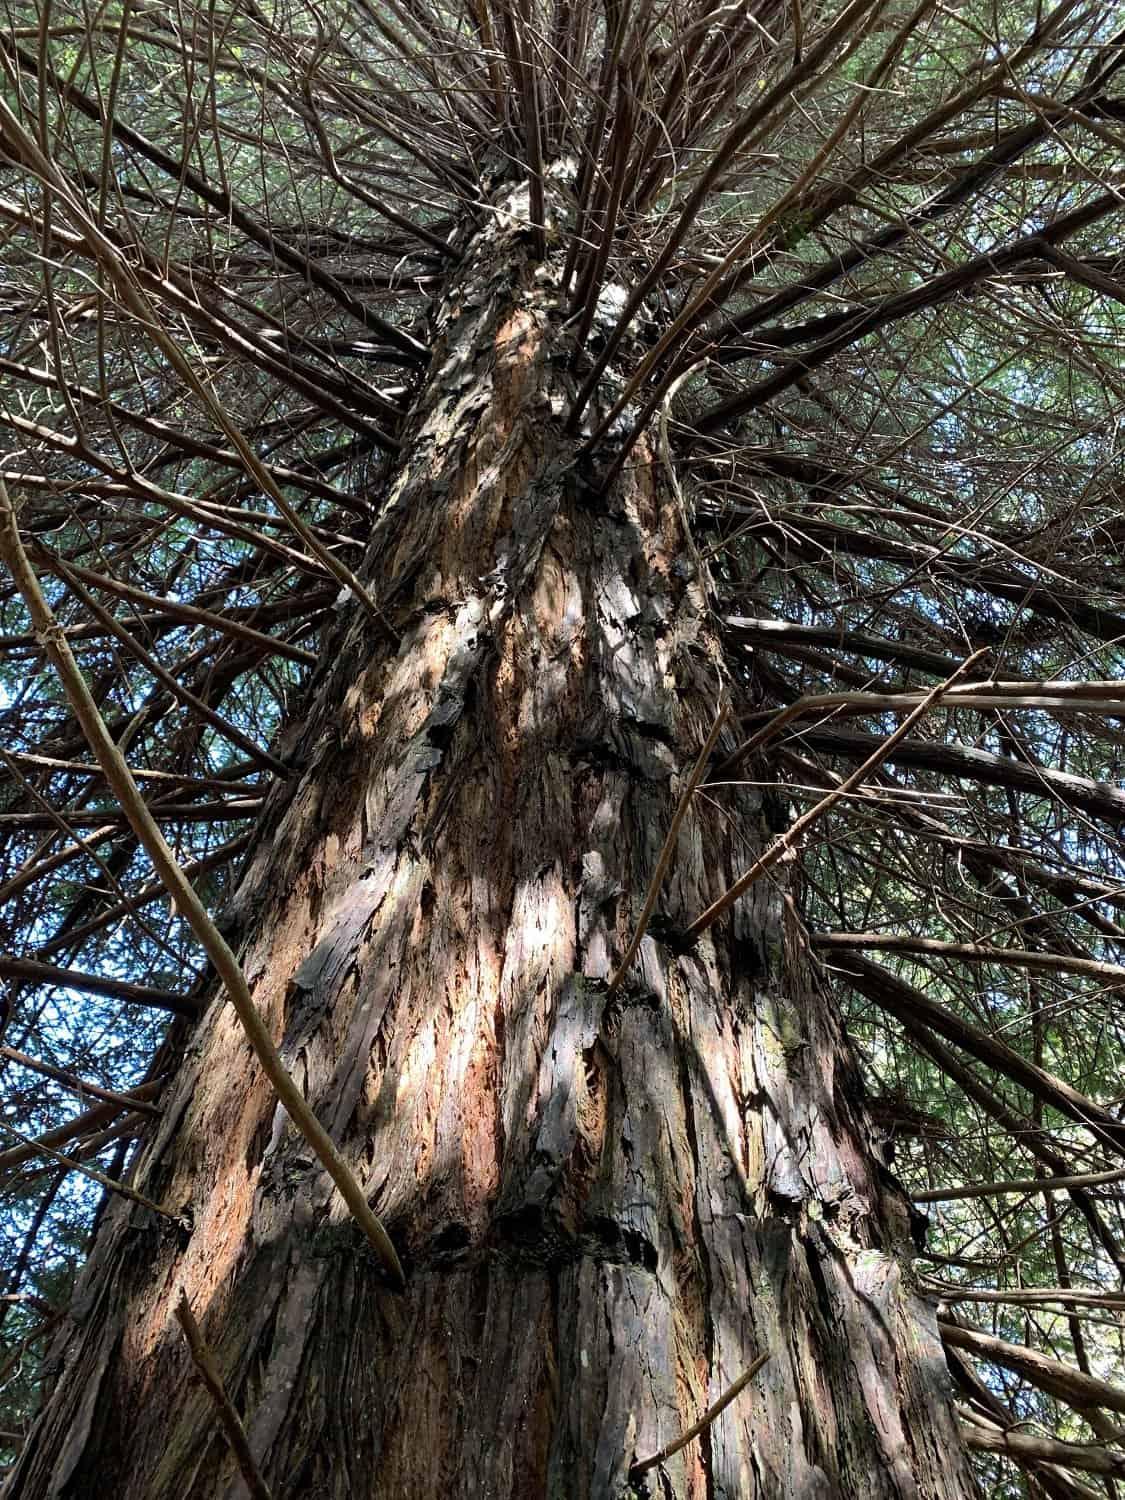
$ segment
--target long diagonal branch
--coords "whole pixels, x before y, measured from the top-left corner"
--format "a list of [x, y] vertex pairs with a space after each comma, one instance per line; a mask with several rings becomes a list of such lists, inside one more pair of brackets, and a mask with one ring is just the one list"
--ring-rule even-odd
[[65, 637], [50, 608], [20, 538], [16, 514], [5, 486], [0, 480], [0, 551], [30, 612], [33, 625], [57, 671], [77, 719], [113, 791], [158, 874], [216, 970], [253, 1049], [291, 1119], [324, 1166], [394, 1283], [400, 1287], [406, 1284], [401, 1264], [383, 1225], [372, 1210], [358, 1182], [284, 1066], [263, 1019], [255, 1005], [243, 970], [185, 875], [145, 803], [121, 751], [109, 733]]

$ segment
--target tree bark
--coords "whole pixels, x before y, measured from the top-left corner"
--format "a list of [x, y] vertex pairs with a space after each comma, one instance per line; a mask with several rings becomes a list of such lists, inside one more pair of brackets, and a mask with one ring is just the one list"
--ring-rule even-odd
[[[192, 1222], [190, 1235], [125, 1202], [107, 1212], [55, 1358], [56, 1386], [7, 1486], [9, 1500], [111, 1493], [125, 1500], [233, 1500], [247, 1492], [174, 1319], [184, 1291], [275, 1500], [629, 1495], [957, 1500], [976, 1493], [956, 1427], [933, 1309], [913, 1290], [909, 1205], [879, 1159], [843, 1028], [778, 869], [688, 952], [673, 938], [748, 865], [769, 835], [759, 793], [745, 787], [698, 794], [683, 826], [655, 923], [624, 986], [607, 995], [686, 775], [728, 690], [707, 586], [656, 436], [606, 490], [563, 429], [572, 389], [555, 251], [534, 260], [526, 186], [506, 185], [470, 231], [433, 317], [434, 353], [398, 471], [372, 535], [363, 577], [401, 636], [398, 648], [346, 599], [285, 752], [299, 773], [274, 791], [230, 914], [248, 976], [291, 1069], [363, 1184], [401, 1253], [409, 1285], [396, 1295], [250, 1059], [232, 1011], [216, 997], [195, 1030], [133, 1179], [139, 1190]], [[766, 1366], [695, 1441], [629, 1486], [629, 1469], [686, 1431], [762, 1352]]]

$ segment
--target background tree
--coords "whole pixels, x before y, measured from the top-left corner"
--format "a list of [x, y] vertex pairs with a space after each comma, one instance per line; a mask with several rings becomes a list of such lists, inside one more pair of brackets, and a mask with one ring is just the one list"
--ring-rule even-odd
[[[153, 7], [52, 3], [6, 9], [1, 120], [3, 545], [0, 860], [5, 984], [4, 1434], [12, 1495], [389, 1494], [963, 1495], [984, 1494], [1117, 1497], [1125, 1484], [1121, 1040], [1123, 522], [1120, 18], [1102, 5], [725, 5], [547, 0]], [[230, 1002], [242, 982], [330, 1147], [288, 1120]], [[59, 643], [64, 640], [145, 800], [143, 819], [92, 751]], [[242, 963], [234, 975], [155, 845], [156, 826]], [[176, 1314], [185, 1293], [227, 1395], [196, 1381]], [[732, 1389], [735, 1395], [680, 1452], [644, 1466]], [[227, 1398], [246, 1426], [245, 1450], [230, 1449]]]

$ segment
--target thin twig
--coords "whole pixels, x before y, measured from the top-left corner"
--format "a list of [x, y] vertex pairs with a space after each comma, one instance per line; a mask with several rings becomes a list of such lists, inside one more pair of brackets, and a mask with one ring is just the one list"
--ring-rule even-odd
[[183, 684], [148, 651], [125, 624], [100, 604], [61, 558], [51, 558], [51, 567], [100, 624], [132, 654], [178, 700], [193, 710], [223, 737], [238, 747], [259, 766], [284, 780], [292, 774], [290, 769]]
[[[1021, 710], [1091, 714], [1116, 718], [1125, 716], [1125, 682], [1118, 679], [1092, 682], [993, 682], [965, 684], [949, 691], [947, 706], [972, 709]], [[718, 777], [726, 774], [796, 718], [837, 710], [846, 710], [846, 716], [879, 714], [914, 707], [925, 701], [923, 692], [899, 692], [883, 693], [840, 691], [805, 695], [779, 712], [765, 715], [767, 722], [733, 752], [717, 771]]]
[[1074, 973], [1102, 981], [1112, 990], [1120, 990], [1125, 984], [1125, 966], [1077, 956], [1071, 953], [1048, 952], [1038, 949], [993, 946], [982, 943], [957, 943], [896, 933], [829, 932], [811, 934], [810, 940], [814, 948], [827, 952], [875, 950], [942, 957], [973, 963], [1001, 964], [1041, 972]]
[[767, 1351], [757, 1357], [751, 1365], [733, 1385], [708, 1408], [697, 1422], [677, 1439], [666, 1445], [651, 1457], [633, 1464], [629, 1472], [630, 1479], [638, 1478], [644, 1473], [667, 1460], [710, 1426], [726, 1407], [732, 1403], [771, 1357]]
[[[6, 1381], [19, 1364], [27, 1350], [54, 1330], [66, 1315], [66, 1309], [52, 1311], [36, 1328], [19, 1340], [8, 1356], [0, 1366], [0, 1384]], [[12, 1300], [6, 1297], [5, 1301]]]
[[400, 1262], [384, 1227], [370, 1207], [360, 1185], [283, 1064], [264, 1021], [254, 1002], [243, 970], [184, 873], [144, 801], [124, 757], [105, 724], [63, 633], [51, 610], [19, 536], [16, 515], [4, 483], [0, 479], [0, 553], [28, 607], [33, 627], [60, 677], [79, 724], [129, 822], [178, 908], [204, 949], [224, 987], [252, 1047], [287, 1113], [326, 1169], [396, 1286], [406, 1284]]
[[99, 1170], [26, 1135], [5, 1121], [0, 1120], [0, 1129], [14, 1137], [35, 1153], [43, 1155], [68, 1169], [84, 1175], [110, 1191], [127, 1198], [180, 1226], [187, 1227], [189, 1222], [184, 1215], [168, 1210], [126, 1184], [110, 1177]]
[[679, 831], [694, 793], [706, 769], [711, 753], [728, 716], [729, 710], [725, 705], [719, 710], [711, 730], [681, 794], [649, 884], [633, 936], [617, 969], [607, 984], [607, 994], [611, 995], [618, 989], [634, 959], [649, 924], [664, 877], [676, 846]]
[[892, 734], [887, 737], [847, 779], [792, 824], [788, 830], [734, 884], [691, 923], [684, 935], [686, 940], [693, 942], [722, 915], [764, 874], [797, 844], [808, 829], [851, 792], [892, 753], [895, 746], [926, 713], [941, 700], [953, 683], [988, 653], [984, 648], [970, 655], [947, 679], [932, 690]]
[[[149, 297], [113, 242], [89, 219], [63, 173], [40, 150], [8, 106], [0, 98], [0, 122], [11, 144], [16, 146], [25, 165], [36, 171], [65, 205], [92, 254], [112, 280], [122, 301], [188, 387], [204, 404], [213, 420], [231, 443], [252, 481], [268, 495], [311, 553], [344, 587], [353, 593], [388, 639], [397, 646], [401, 639], [357, 576], [331, 551], [319, 541], [287, 499], [213, 389], [208, 377], [199, 373], [159, 317]], [[388, 324], [388, 335], [401, 340], [400, 332]]]
[[8, 1046], [0, 1046], [0, 1060], [7, 1061], [63, 1084], [77, 1092], [80, 1097], [88, 1095], [133, 1111], [159, 1118], [163, 1112], [159, 1106], [101, 1086], [86, 1079], [73, 1072], [55, 1066]]
[[220, 1423], [250, 1494], [254, 1500], [272, 1500], [272, 1494], [254, 1460], [243, 1423], [226, 1392], [215, 1360], [192, 1313], [185, 1293], [181, 1291], [175, 1314], [183, 1332], [193, 1361], [213, 1401]]
[[[93, 1133], [111, 1125], [124, 1110], [132, 1114], [136, 1108], [135, 1101], [126, 1096], [123, 1103], [103, 1101], [75, 1116], [30, 1138], [27, 1144], [0, 1151], [0, 1182], [4, 1181], [10, 1171], [20, 1166], [41, 1147], [62, 1148], [68, 1143], [90, 1138]], [[159, 1092], [161, 1084], [154, 1079], [142, 1084], [135, 1092], [142, 1105]]]

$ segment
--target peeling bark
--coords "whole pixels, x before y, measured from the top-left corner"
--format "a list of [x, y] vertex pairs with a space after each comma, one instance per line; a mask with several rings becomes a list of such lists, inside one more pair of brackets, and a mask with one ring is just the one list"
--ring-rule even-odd
[[286, 751], [298, 774], [275, 790], [231, 913], [246, 971], [290, 1066], [392, 1234], [408, 1274], [406, 1294], [393, 1295], [326, 1178], [273, 1102], [229, 1008], [216, 999], [195, 1031], [134, 1178], [139, 1190], [192, 1219], [187, 1236], [127, 1203], [108, 1212], [55, 1358], [58, 1384], [7, 1486], [8, 1500], [75, 1499], [104, 1488], [125, 1500], [234, 1500], [246, 1492], [173, 1319], [183, 1289], [245, 1424], [253, 1457], [278, 1500], [544, 1496], [588, 1500], [628, 1494], [628, 1468], [679, 1435], [764, 1350], [769, 1363], [699, 1440], [644, 1477], [645, 1494], [713, 1500], [770, 1497], [952, 1500], [975, 1493], [952, 1413], [933, 1309], [912, 1289], [908, 1204], [879, 1159], [841, 1024], [778, 870], [688, 953], [671, 939], [755, 857], [768, 833], [759, 793], [741, 787], [698, 796], [685, 822], [655, 921], [626, 985], [609, 1000], [605, 983], [627, 940], [682, 785], [725, 690], [717, 617], [661, 457], [642, 443], [608, 493], [579, 465], [562, 420], [572, 392], [553, 258], [537, 265], [526, 230], [527, 189], [506, 187], [470, 235], [434, 315], [436, 351], [362, 574], [402, 638], [397, 650], [346, 602]]

